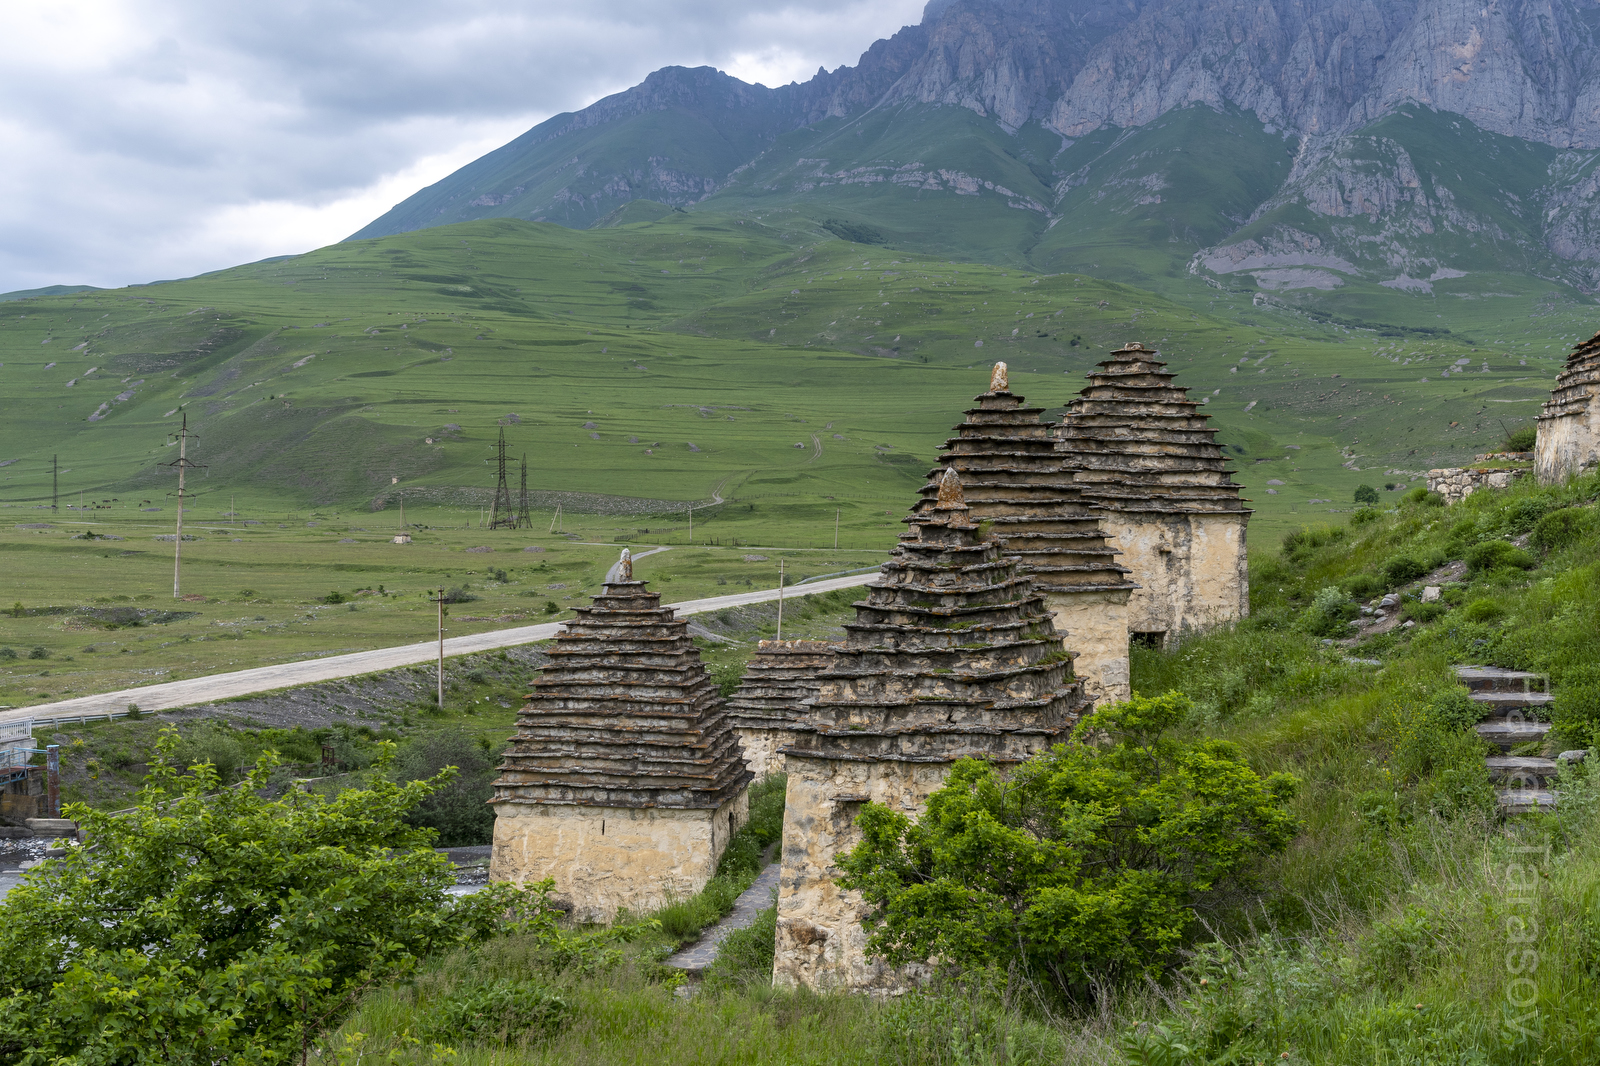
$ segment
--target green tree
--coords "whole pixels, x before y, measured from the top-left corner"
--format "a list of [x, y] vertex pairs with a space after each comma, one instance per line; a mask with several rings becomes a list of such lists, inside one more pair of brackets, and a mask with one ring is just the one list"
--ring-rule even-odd
[[1353, 499], [1355, 503], [1366, 506], [1374, 506], [1378, 504], [1379, 498], [1377, 490], [1371, 486], [1363, 484], [1356, 488]]
[[1058, 746], [1018, 766], [1007, 778], [986, 761], [960, 760], [917, 822], [890, 808], [869, 803], [857, 819], [864, 839], [841, 860], [844, 887], [859, 889], [873, 909], [866, 920], [869, 952], [897, 963], [938, 958], [961, 967], [1016, 966], [1070, 994], [1083, 988], [1087, 977], [1114, 979], [1152, 972], [1168, 962], [1189, 931], [1195, 915], [1224, 885], [1247, 883], [1259, 858], [1284, 849], [1298, 830], [1286, 807], [1297, 783], [1287, 774], [1257, 775], [1234, 746], [1216, 739], [1183, 744], [1166, 734], [1193, 709], [1187, 696], [1173, 693], [1115, 704], [1083, 720], [1074, 743]]
[[369, 789], [345, 791], [332, 800], [293, 790], [279, 800], [263, 798], [277, 757], [268, 752], [238, 788], [221, 788], [214, 768], [204, 763], [183, 774], [171, 761], [179, 741], [167, 732], [133, 810], [118, 816], [76, 805], [67, 810], [89, 833], [89, 843], [37, 868], [5, 901], [0, 940], [0, 1061], [19, 1064], [276, 1063], [298, 1057], [374, 983], [405, 972], [432, 951], [490, 935], [509, 906], [549, 925], [543, 885], [526, 894], [506, 886], [460, 900], [447, 894], [453, 880], [448, 862], [431, 849], [432, 832], [407, 826], [406, 813], [448, 779], [450, 774], [398, 785], [377, 774]]

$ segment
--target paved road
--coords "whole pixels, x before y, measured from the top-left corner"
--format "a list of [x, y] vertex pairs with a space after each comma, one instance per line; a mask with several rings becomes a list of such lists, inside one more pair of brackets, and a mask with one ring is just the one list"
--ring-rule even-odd
[[[32, 718], [43, 719], [124, 712], [129, 703], [137, 703], [142, 711], [158, 711], [389, 670], [436, 660], [439, 643], [433, 641], [193, 678], [60, 701], [0, 713], [0, 723]], [[498, 630], [445, 639], [445, 654], [449, 657], [477, 653], [554, 638], [562, 623], [556, 622]], [[670, 604], [681, 616], [776, 600], [780, 591], [775, 588]], [[876, 570], [869, 573], [843, 576], [789, 587], [787, 597], [807, 595], [867, 584], [878, 576]]]

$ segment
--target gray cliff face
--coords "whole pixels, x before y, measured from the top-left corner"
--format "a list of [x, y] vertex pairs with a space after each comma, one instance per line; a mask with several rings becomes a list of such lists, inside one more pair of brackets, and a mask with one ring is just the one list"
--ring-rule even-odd
[[[1536, 273], [1553, 260], [1574, 284], [1600, 286], [1600, 83], [1599, 0], [933, 0], [920, 23], [872, 45], [856, 64], [778, 88], [746, 84], [709, 68], [664, 67], [633, 88], [553, 119], [404, 202], [356, 236], [369, 236], [482, 217], [509, 216], [587, 227], [633, 198], [689, 207], [723, 191], [754, 164], [766, 168], [759, 188], [770, 194], [828, 196], [835, 185], [875, 181], [885, 196], [937, 192], [1005, 194], [1008, 205], [1054, 220], [1090, 201], [1072, 190], [1091, 185], [1094, 211], [1131, 218], [1179, 192], [1172, 169], [1085, 167], [1066, 148], [1109, 131], [1136, 132], [1195, 105], [1248, 117], [1294, 150], [1287, 175], [1276, 163], [1251, 177], [1248, 203], [1229, 202], [1222, 231], [1194, 237], [1196, 271], [1303, 270], [1297, 274], [1255, 275], [1264, 287], [1338, 287], [1340, 270], [1417, 289], [1438, 271], [1488, 269], [1472, 242], [1486, 238]], [[1033, 176], [998, 163], [993, 173], [967, 173], [918, 154], [900, 158], [853, 133], [856, 152], [772, 154], [786, 136], [824, 120], [896, 121], [902, 110], [964, 108], [1019, 139], [1042, 136], [1065, 146], [1055, 159], [1029, 155]]]

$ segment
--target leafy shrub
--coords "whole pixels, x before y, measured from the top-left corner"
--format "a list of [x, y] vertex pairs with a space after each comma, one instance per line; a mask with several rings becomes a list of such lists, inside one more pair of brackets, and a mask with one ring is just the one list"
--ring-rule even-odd
[[1353, 496], [1353, 503], [1370, 506], [1375, 505], [1379, 502], [1379, 496], [1377, 490], [1371, 486], [1363, 484], [1355, 489]]
[[1327, 637], [1343, 633], [1347, 627], [1347, 623], [1357, 614], [1357, 607], [1348, 597], [1344, 590], [1336, 586], [1328, 586], [1318, 591], [1312, 603], [1301, 616], [1298, 627], [1314, 635]]
[[571, 1009], [567, 1002], [546, 988], [532, 981], [502, 979], [495, 982], [456, 990], [442, 1002], [431, 1004], [425, 1038], [448, 1046], [460, 1042], [504, 1046], [525, 1041], [529, 1037], [551, 1036], [559, 1031], [570, 1017]]
[[18, 657], [16, 651], [10, 647], [0, 647], [0, 660], [14, 660]]
[[394, 761], [394, 779], [398, 782], [435, 779], [445, 767], [457, 767], [456, 774], [436, 787], [405, 815], [408, 825], [436, 830], [438, 846], [449, 847], [489, 844], [492, 840], [495, 810], [487, 803], [493, 794], [492, 783], [497, 773], [497, 762], [491, 758], [490, 749], [461, 731], [446, 731], [428, 734], [412, 740], [402, 747]]
[[1422, 624], [1434, 621], [1448, 613], [1448, 605], [1438, 601], [1425, 603], [1417, 601], [1413, 601], [1406, 604], [1402, 612], [1404, 618]]
[[554, 601], [547, 600], [543, 606], [542, 612], [546, 614], [554, 614], [559, 612], [560, 608]]
[[1368, 600], [1385, 591], [1385, 583], [1373, 574], [1361, 573], [1345, 579], [1342, 586], [1347, 594], [1356, 601], [1363, 601]]
[[1349, 525], [1353, 528], [1358, 528], [1377, 521], [1382, 517], [1382, 513], [1374, 506], [1363, 506], [1349, 517]]
[[331, 592], [324, 598], [323, 602], [330, 605], [336, 605], [346, 603], [346, 597], [340, 592], [336, 590]]
[[739, 688], [747, 665], [741, 661], [726, 663], [707, 663], [708, 671], [723, 697], [731, 697]]
[[178, 737], [164, 732], [134, 809], [114, 815], [74, 803], [65, 814], [81, 822], [95, 843], [42, 864], [7, 896], [0, 939], [0, 1045], [48, 1062], [288, 1062], [324, 1029], [337, 1026], [369, 984], [412, 970], [421, 959], [496, 932], [508, 910], [526, 910], [529, 920], [552, 924], [547, 882], [528, 893], [500, 883], [475, 896], [453, 899], [450, 865], [402, 817], [440, 781], [395, 785], [379, 777], [370, 788], [348, 790], [331, 799], [295, 791], [275, 800], [264, 795], [277, 762], [264, 756], [240, 788], [223, 788], [213, 768], [201, 765], [185, 775], [173, 763]]
[[1477, 623], [1493, 622], [1504, 615], [1505, 609], [1499, 601], [1487, 598], [1480, 598], [1466, 605], [1462, 610], [1462, 617], [1467, 621]]
[[1544, 497], [1525, 496], [1513, 500], [1505, 510], [1505, 518], [1510, 531], [1515, 534], [1527, 533], [1552, 507], [1552, 502]]
[[45, 647], [41, 645], [37, 645], [29, 651], [27, 658], [31, 660], [43, 660], [51, 657], [51, 652]]
[[1152, 973], [1167, 964], [1215, 893], [1233, 883], [1249, 883], [1258, 859], [1284, 850], [1298, 829], [1285, 807], [1297, 784], [1287, 773], [1260, 777], [1235, 745], [1208, 738], [1185, 744], [1167, 735], [1193, 711], [1188, 697], [1171, 693], [1112, 705], [1080, 722], [1077, 736], [1101, 740], [1059, 745], [1019, 765], [1007, 782], [991, 764], [966, 758], [954, 764], [944, 787], [929, 796], [926, 813], [915, 823], [897, 810], [869, 802], [857, 819], [864, 839], [838, 862], [845, 872], [840, 885], [859, 890], [872, 908], [866, 919], [869, 952], [895, 963], [938, 958], [958, 967], [1019, 967], [1042, 984], [1070, 994], [1084, 992], [1084, 981]]
[[1283, 541], [1283, 553], [1291, 559], [1308, 551], [1341, 541], [1347, 534], [1345, 527], [1322, 527], [1303, 527], [1286, 534]]
[[1419, 486], [1411, 489], [1404, 493], [1401, 500], [1405, 503], [1415, 505], [1424, 503], [1430, 492], [1424, 487]]
[[450, 589], [443, 594], [443, 601], [447, 604], [454, 604], [477, 601], [478, 597], [468, 591], [466, 587], [462, 586]]
[[1578, 748], [1592, 748], [1600, 746], [1600, 666], [1587, 665], [1568, 669], [1564, 674], [1562, 683], [1555, 688], [1555, 697], [1552, 708], [1552, 722], [1563, 744]]
[[1524, 427], [1510, 434], [1505, 443], [1504, 450], [1511, 452], [1528, 452], [1535, 449], [1537, 442], [1537, 431], [1535, 427]]
[[1538, 564], [1532, 555], [1504, 540], [1493, 539], [1480, 542], [1467, 550], [1464, 557], [1473, 573], [1488, 573], [1496, 570], [1516, 568], [1531, 569]]
[[1529, 543], [1540, 551], [1547, 553], [1565, 548], [1577, 542], [1594, 527], [1594, 509], [1589, 507], [1569, 507], [1545, 513], [1532, 527]]
[[1428, 566], [1409, 555], [1400, 555], [1389, 559], [1384, 566], [1384, 575], [1388, 588], [1396, 588], [1416, 580], [1428, 573]]

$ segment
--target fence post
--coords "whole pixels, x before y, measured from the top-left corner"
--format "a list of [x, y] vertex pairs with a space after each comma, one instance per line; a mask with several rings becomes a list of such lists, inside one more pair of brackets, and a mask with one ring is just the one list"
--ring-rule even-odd
[[59, 791], [60, 779], [60, 768], [59, 745], [47, 745], [47, 818], [60, 818], [60, 796]]

